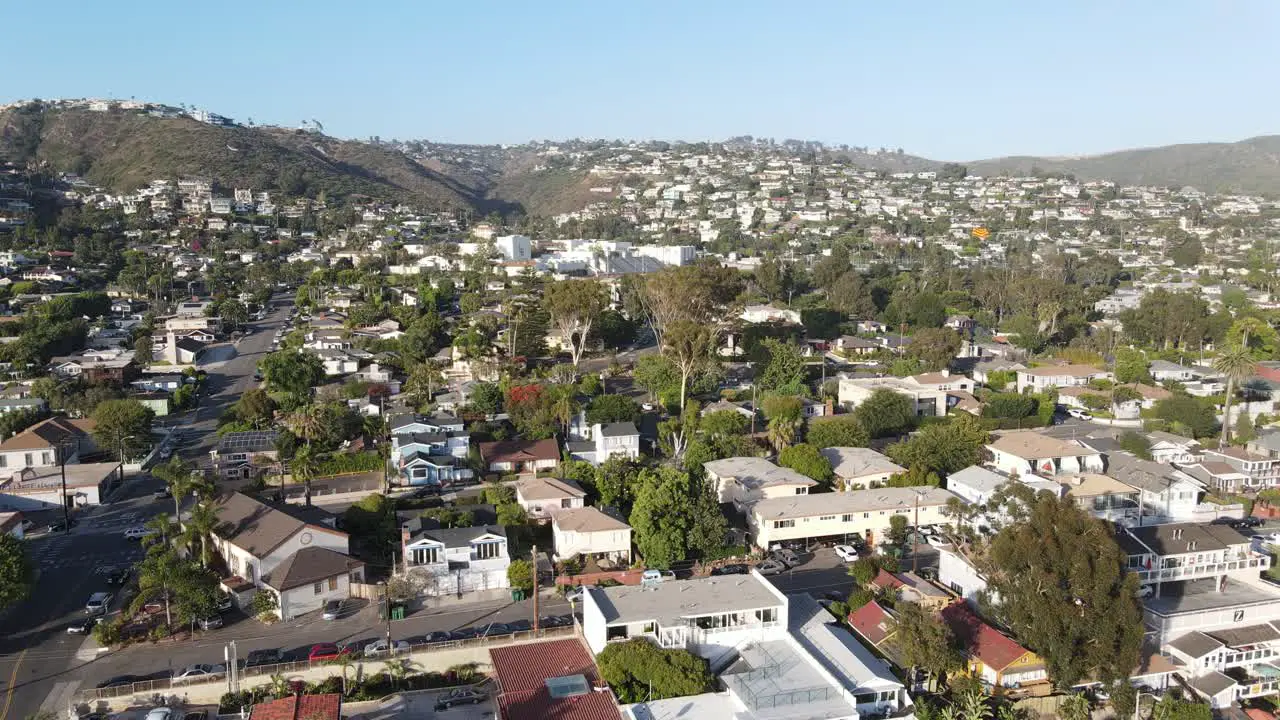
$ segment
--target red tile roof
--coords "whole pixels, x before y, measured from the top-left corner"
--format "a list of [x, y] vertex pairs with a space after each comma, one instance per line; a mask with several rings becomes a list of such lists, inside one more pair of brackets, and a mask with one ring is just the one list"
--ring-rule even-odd
[[967, 646], [967, 654], [993, 670], [1002, 671], [1030, 651], [989, 625], [974, 614], [967, 604], [962, 601], [958, 601], [941, 611], [942, 618], [951, 628], [957, 639], [963, 646]]
[[329, 694], [292, 696], [268, 702], [256, 704], [251, 711], [250, 720], [340, 720], [341, 698], [340, 694]]
[[889, 589], [896, 589], [902, 587], [905, 583], [899, 578], [883, 569], [880, 569], [876, 577], [873, 579], [871, 584], [877, 587]]
[[503, 720], [621, 720], [621, 713], [612, 692], [592, 692], [582, 695], [559, 698], [552, 698], [545, 682], [549, 678], [583, 675], [591, 686], [597, 687], [602, 684], [593, 659], [583, 644], [575, 638], [494, 648], [490, 653], [500, 690], [499, 703]]
[[892, 619], [884, 608], [874, 600], [848, 614], [847, 620], [854, 631], [873, 644], [877, 646], [893, 633]]

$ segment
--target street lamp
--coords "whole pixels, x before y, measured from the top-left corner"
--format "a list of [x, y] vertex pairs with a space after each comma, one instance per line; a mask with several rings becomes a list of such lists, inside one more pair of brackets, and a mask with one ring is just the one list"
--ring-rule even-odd
[[63, 530], [64, 534], [69, 534], [71, 525], [70, 521], [65, 468], [68, 454], [67, 450], [74, 441], [78, 454], [79, 442], [78, 438], [64, 438], [58, 442], [59, 458], [61, 477], [61, 501], [64, 517]]
[[124, 467], [125, 463], [125, 447], [126, 441], [130, 440], [137, 439], [137, 435], [127, 435], [119, 438], [120, 458], [120, 480], [123, 484], [125, 477], [125, 471]]

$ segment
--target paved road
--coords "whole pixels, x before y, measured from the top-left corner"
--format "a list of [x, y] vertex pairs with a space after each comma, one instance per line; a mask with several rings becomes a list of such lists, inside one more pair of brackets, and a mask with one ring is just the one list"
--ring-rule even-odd
[[[829, 592], [837, 592], [844, 598], [853, 590], [853, 579], [847, 573], [848, 564], [835, 555], [834, 550], [827, 548], [822, 548], [815, 551], [802, 565], [767, 579], [785, 593], [807, 592], [820, 599]], [[936, 569], [938, 560], [938, 551], [927, 545], [919, 545], [917, 549], [919, 569], [929, 568]], [[901, 561], [901, 570], [912, 570], [912, 557], [909, 555]]]
[[[108, 505], [91, 509], [70, 533], [30, 539], [29, 548], [41, 571], [31, 597], [0, 619], [0, 720], [22, 719], [43, 708], [65, 711], [65, 700], [75, 689], [97, 675], [107, 655], [85, 666], [84, 662], [95, 655], [82, 636], [66, 635], [65, 628], [74, 620], [82, 618], [85, 601], [94, 592], [108, 589], [102, 580], [103, 571], [133, 563], [142, 555], [139, 545], [122, 537], [123, 528], [143, 523], [157, 514], [172, 511], [172, 501], [157, 501], [151, 495], [162, 483], [146, 474], [129, 479]], [[214, 349], [230, 358], [209, 366], [205, 394], [197, 411], [167, 419], [167, 423], [185, 426], [187, 440], [179, 452], [192, 458], [205, 457], [215, 441], [216, 418], [246, 390], [253, 386], [253, 371], [262, 354], [269, 350], [274, 330], [283, 324], [292, 301], [281, 295], [276, 301], [281, 305], [236, 346]], [[162, 667], [167, 650], [151, 648], [136, 651], [140, 658], [150, 654]]]

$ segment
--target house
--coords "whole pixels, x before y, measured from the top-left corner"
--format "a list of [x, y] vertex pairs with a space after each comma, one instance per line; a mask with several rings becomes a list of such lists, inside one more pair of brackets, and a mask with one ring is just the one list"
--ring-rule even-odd
[[1151, 362], [1148, 369], [1151, 376], [1157, 382], [1171, 381], [1184, 383], [1196, 379], [1196, 373], [1194, 369], [1177, 363], [1158, 359]]
[[887, 655], [891, 654], [891, 639], [896, 631], [896, 621], [890, 612], [873, 599], [861, 607], [848, 613], [847, 622], [852, 630], [874, 648]]
[[855, 536], [870, 545], [877, 543], [889, 530], [891, 516], [904, 515], [909, 526], [938, 524], [950, 522], [944, 512], [948, 501], [958, 497], [943, 488], [925, 487], [894, 487], [834, 493], [792, 495], [760, 500], [750, 507], [747, 520], [756, 547], [769, 549], [782, 542], [792, 540], [846, 542]]
[[1020, 393], [1027, 391], [1042, 392], [1051, 387], [1059, 388], [1088, 385], [1093, 379], [1114, 379], [1113, 373], [1092, 366], [1072, 364], [1050, 365], [1016, 371], [1016, 391]]
[[1060, 488], [1058, 493], [1060, 497], [1068, 497], [1080, 508], [1100, 519], [1118, 523], [1138, 522], [1141, 492], [1136, 488], [1109, 476], [1095, 473], [1080, 473], [1069, 475], [1060, 475], [1055, 478]]
[[1205, 463], [1220, 463], [1228, 466], [1245, 478], [1242, 484], [1242, 490], [1255, 491], [1280, 486], [1280, 458], [1270, 447], [1276, 440], [1275, 433], [1267, 433], [1252, 441], [1246, 448], [1230, 447], [1204, 450], [1202, 455]]
[[211, 454], [215, 471], [222, 479], [250, 479], [258, 476], [269, 466], [277, 463], [278, 453], [275, 444], [278, 434], [275, 430], [256, 431], [246, 431], [228, 432], [221, 436], [215, 449]]
[[1172, 466], [1144, 460], [1127, 453], [1112, 453], [1107, 456], [1107, 475], [1140, 491], [1139, 524], [1194, 520], [1197, 516], [1200, 498], [1204, 491], [1203, 485], [1192, 476]]
[[130, 383], [132, 387], [145, 392], [172, 392], [182, 387], [185, 382], [184, 376], [177, 374], [166, 374], [145, 376]]
[[969, 504], [976, 505], [986, 505], [992, 498], [998, 489], [1010, 481], [1008, 476], [997, 473], [978, 465], [972, 465], [946, 477], [946, 488]]
[[83, 379], [92, 384], [125, 384], [133, 378], [137, 371], [132, 352], [122, 355], [118, 355], [108, 352], [97, 354], [86, 354], [73, 356], [55, 357], [50, 360], [49, 369], [57, 377], [65, 379]]
[[525, 644], [494, 647], [489, 654], [494, 672], [496, 698], [502, 720], [623, 720], [615, 697], [602, 680], [591, 654], [583, 643], [575, 637]]
[[1077, 441], [1059, 439], [1040, 432], [1027, 430], [1006, 432], [1001, 434], [986, 446], [992, 455], [992, 464], [998, 471], [1014, 476], [1037, 474], [1046, 477], [1051, 477], [1060, 473], [1103, 472], [1104, 465], [1101, 453]]
[[406, 576], [424, 596], [458, 595], [476, 591], [509, 588], [507, 570], [510, 560], [506, 530], [500, 525], [486, 525], [458, 528], [442, 528], [432, 519], [419, 517], [402, 524], [401, 547]]
[[4, 398], [0, 399], [0, 415], [7, 414], [13, 412], [44, 412], [47, 408], [47, 403], [43, 398], [27, 397], [21, 397], [19, 398]]
[[402, 413], [389, 417], [391, 440], [390, 462], [398, 469], [401, 482], [406, 485], [445, 484], [471, 478], [475, 473], [466, 466], [470, 445], [470, 436], [460, 419], [452, 416], [426, 416]]
[[534, 477], [518, 481], [514, 485], [516, 502], [525, 510], [527, 517], [534, 520], [543, 520], [548, 519], [563, 511], [583, 508], [585, 503], [585, 492], [575, 481], [555, 478], [538, 478]]
[[837, 350], [847, 355], [861, 356], [872, 355], [883, 349], [880, 343], [855, 336], [844, 335], [837, 338], [834, 344]]
[[1047, 669], [1043, 660], [985, 622], [964, 602], [955, 602], [942, 611], [941, 616], [960, 644], [966, 657], [968, 673], [997, 688], [1025, 688], [1049, 683]]
[[1203, 459], [1203, 448], [1198, 441], [1168, 432], [1162, 431], [1149, 431], [1144, 434], [1150, 443], [1149, 451], [1154, 461], [1160, 463], [1184, 465], [1198, 463]]
[[255, 704], [249, 714], [249, 720], [341, 720], [342, 695], [338, 693], [308, 695], [299, 693], [273, 700]]
[[784, 498], [807, 493], [818, 484], [808, 477], [788, 468], [782, 468], [762, 458], [752, 457], [734, 457], [703, 463], [707, 478], [715, 489], [719, 503], [732, 503], [741, 513], [760, 500], [770, 498]]
[[949, 589], [966, 602], [977, 608], [981, 594], [987, 591], [987, 581], [973, 563], [967, 558], [956, 551], [940, 548], [938, 551], [937, 580], [940, 585]]
[[29, 511], [68, 508], [79, 508], [98, 505], [116, 489], [121, 481], [120, 464], [116, 462], [92, 463], [77, 463], [63, 467], [53, 466], [24, 467], [14, 470], [0, 470], [0, 512]]
[[1229, 526], [1209, 523], [1170, 523], [1166, 524], [1121, 528], [1117, 538], [1119, 545], [1128, 557], [1128, 570], [1137, 575], [1141, 584], [1154, 586], [1153, 596], [1160, 597], [1164, 583], [1210, 578], [1220, 582], [1229, 575], [1256, 576], [1271, 567], [1271, 555], [1253, 549], [1250, 539]]
[[554, 437], [537, 441], [523, 440], [512, 440], [480, 443], [478, 447], [481, 458], [489, 471], [510, 474], [534, 474], [538, 471], [554, 469], [560, 462], [559, 446]]
[[770, 305], [746, 305], [740, 315], [740, 319], [747, 323], [753, 324], [766, 323], [785, 323], [797, 325], [801, 322], [800, 313], [794, 310], [777, 308]]
[[852, 447], [830, 447], [820, 450], [821, 455], [829, 461], [841, 490], [851, 490], [868, 488], [875, 484], [885, 484], [893, 475], [906, 472], [906, 468], [897, 465], [882, 454], [868, 448]]
[[320, 358], [327, 376], [345, 375], [357, 372], [359, 368], [359, 359], [343, 350], [329, 349], [317, 349], [312, 352]]
[[995, 372], [1013, 372], [1016, 380], [1016, 371], [1027, 370], [1023, 364], [1013, 361], [1001, 359], [995, 359], [993, 360], [981, 361], [976, 364], [973, 369], [972, 376], [975, 381], [984, 385], [989, 385], [991, 380], [991, 374]]
[[631, 561], [632, 529], [628, 524], [594, 507], [580, 507], [575, 509], [562, 509], [552, 516], [552, 526], [556, 559], [565, 559], [580, 555], [606, 559], [622, 565]]
[[29, 467], [46, 467], [59, 464], [64, 458], [67, 464], [79, 463], [81, 456], [95, 453], [97, 448], [91, 433], [96, 424], [90, 419], [73, 419], [57, 416], [42, 421], [0, 442], [0, 475]]
[[412, 452], [402, 455], [397, 465], [398, 473], [403, 484], [413, 486], [433, 485], [446, 486], [474, 478], [474, 471], [467, 466], [465, 460], [451, 455], [436, 454], [425, 452]]
[[639, 456], [640, 434], [634, 423], [629, 421], [602, 424], [595, 424], [590, 428], [590, 440], [567, 443], [567, 450], [574, 459], [585, 461], [595, 465], [602, 464], [611, 457], [618, 456], [628, 460], [636, 460]]
[[923, 417], [942, 416], [960, 400], [949, 395], [949, 391], [962, 391], [971, 393], [974, 387], [972, 379], [961, 375], [953, 375], [947, 369], [936, 373], [928, 373], [903, 378], [891, 377], [881, 377], [867, 378], [842, 376], [838, 382], [838, 397], [840, 404], [852, 410], [880, 390], [887, 390], [907, 396], [914, 401], [916, 414]]
[[290, 620], [302, 614], [321, 609], [328, 600], [351, 597], [351, 583], [363, 583], [364, 564], [349, 557], [348, 535], [322, 523], [311, 522], [295, 515], [293, 510], [273, 507], [241, 493], [233, 492], [216, 498], [214, 507], [219, 523], [214, 533], [214, 546], [225, 560], [231, 577], [223, 580], [223, 587], [234, 591], [243, 608], [252, 590], [270, 592], [275, 595], [281, 619]]

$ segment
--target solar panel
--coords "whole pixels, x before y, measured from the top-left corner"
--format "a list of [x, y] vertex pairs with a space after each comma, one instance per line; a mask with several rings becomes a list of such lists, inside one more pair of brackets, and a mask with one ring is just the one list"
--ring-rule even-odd
[[227, 452], [258, 450], [272, 448], [277, 435], [276, 431], [245, 431], [228, 433], [219, 440], [219, 449]]

